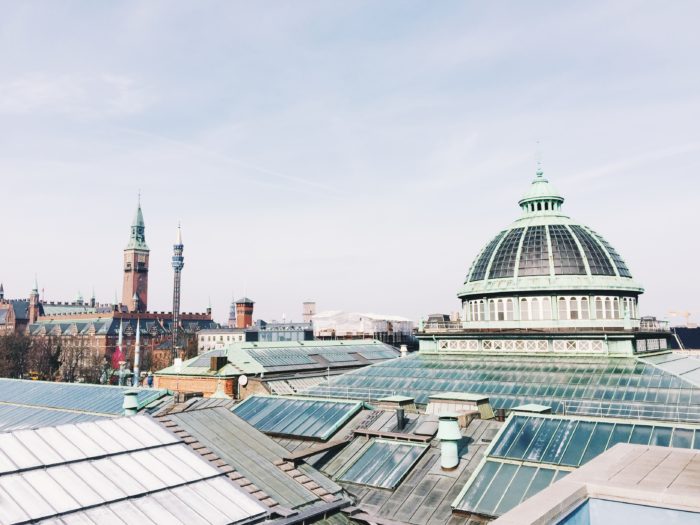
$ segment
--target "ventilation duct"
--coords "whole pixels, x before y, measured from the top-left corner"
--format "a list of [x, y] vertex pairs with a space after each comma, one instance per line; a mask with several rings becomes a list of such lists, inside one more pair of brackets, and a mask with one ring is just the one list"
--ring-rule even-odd
[[457, 467], [459, 460], [458, 448], [461, 437], [457, 414], [444, 414], [439, 417], [438, 435], [437, 436], [441, 443], [441, 466], [443, 470], [452, 470]]

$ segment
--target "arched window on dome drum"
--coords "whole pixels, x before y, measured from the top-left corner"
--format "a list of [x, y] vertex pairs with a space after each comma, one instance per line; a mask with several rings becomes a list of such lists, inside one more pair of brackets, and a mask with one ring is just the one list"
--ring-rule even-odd
[[514, 320], [514, 304], [512, 299], [507, 299], [505, 305], [506, 303], [506, 320], [510, 321]]
[[496, 319], [496, 300], [492, 299], [490, 300], [489, 301], [489, 318], [488, 320], [492, 321]]
[[614, 305], [614, 317], [615, 319], [619, 319], [621, 317], [620, 312], [620, 304], [619, 300], [616, 296], [613, 301]]
[[528, 302], [526, 298], [521, 298], [520, 301], [520, 319], [524, 321], [529, 321], [530, 319], [530, 315], [529, 306]]
[[558, 302], [558, 306], [559, 320], [564, 320], [568, 319], [567, 310], [567, 303], [566, 299], [562, 297], [563, 298], [559, 298]]
[[505, 318], [504, 303], [502, 299], [498, 299], [496, 302], [496, 314], [495, 319], [499, 321], [501, 321], [505, 320]]
[[608, 319], [613, 319], [614, 317], [613, 302], [611, 297], [607, 297], [606, 300], [606, 313], [605, 318]]
[[531, 319], [534, 320], [539, 320], [541, 319], [540, 310], [540, 302], [539, 298], [532, 298], [530, 303], [531, 313]]
[[596, 297], [595, 301], [596, 307], [596, 319], [603, 319], [605, 318], [605, 314], [603, 300], [601, 297]]
[[549, 297], [545, 297], [543, 298], [542, 299], [542, 319], [545, 320], [550, 320], [552, 319], [552, 315], [550, 298]]
[[579, 314], [578, 299], [575, 297], [571, 297], [569, 300], [569, 318], [573, 320], [579, 319]]
[[479, 320], [485, 320], [486, 315], [485, 308], [486, 308], [484, 300], [480, 300], [479, 303]]
[[581, 302], [580, 319], [583, 319], [588, 320], [590, 316], [589, 313], [589, 301], [588, 297], [581, 297]]

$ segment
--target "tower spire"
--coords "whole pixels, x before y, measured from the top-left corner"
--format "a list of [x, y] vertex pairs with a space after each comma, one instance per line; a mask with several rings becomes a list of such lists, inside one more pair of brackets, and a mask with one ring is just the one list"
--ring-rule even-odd
[[176, 238], [176, 242], [173, 246], [172, 266], [174, 271], [173, 304], [172, 345], [172, 356], [173, 360], [178, 357], [177, 352], [179, 340], [180, 318], [180, 298], [181, 272], [184, 266], [184, 262], [183, 251], [184, 247], [182, 240], [181, 225], [178, 223]]

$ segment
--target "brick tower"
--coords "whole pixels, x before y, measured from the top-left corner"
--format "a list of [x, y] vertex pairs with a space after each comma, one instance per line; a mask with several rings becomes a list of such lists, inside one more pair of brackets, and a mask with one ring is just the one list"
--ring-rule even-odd
[[129, 312], [147, 312], [148, 271], [149, 263], [149, 249], [145, 241], [145, 227], [139, 198], [138, 207], [131, 228], [130, 241], [124, 251], [124, 275], [122, 304], [126, 305]]
[[253, 322], [253, 315], [254, 303], [250, 298], [244, 297], [236, 301], [236, 328], [248, 328], [252, 326]]

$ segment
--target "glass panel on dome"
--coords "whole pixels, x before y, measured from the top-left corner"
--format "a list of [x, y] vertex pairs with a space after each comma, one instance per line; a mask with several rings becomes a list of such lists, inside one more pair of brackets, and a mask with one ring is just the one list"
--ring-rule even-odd
[[586, 275], [585, 266], [579, 249], [572, 235], [564, 225], [548, 225], [552, 248], [552, 254], [554, 262], [554, 270], [556, 275]]
[[501, 239], [505, 235], [505, 231], [502, 231], [488, 244], [479, 257], [470, 276], [470, 282], [473, 281], [483, 280], [485, 277], [487, 268], [492, 255]]
[[550, 271], [548, 256], [547, 242], [545, 228], [544, 226], [531, 226], [526, 231], [522, 246], [518, 274], [520, 276], [526, 276], [549, 275]]
[[504, 278], [513, 277], [518, 248], [524, 229], [525, 228], [516, 228], [509, 231], [497, 251], [493, 260], [489, 274], [489, 279], [498, 278]]
[[601, 236], [594, 231], [593, 230], [589, 230], [600, 242], [605, 248], [608, 252], [613, 260], [620, 276], [622, 277], [631, 278], [632, 276], [626, 264], [622, 258], [616, 250]]
[[591, 234], [579, 225], [573, 225], [569, 227], [578, 238], [583, 248], [586, 257], [588, 261], [590, 270], [592, 275], [605, 275], [614, 276], [615, 272], [607, 256], [599, 243], [595, 240]]

